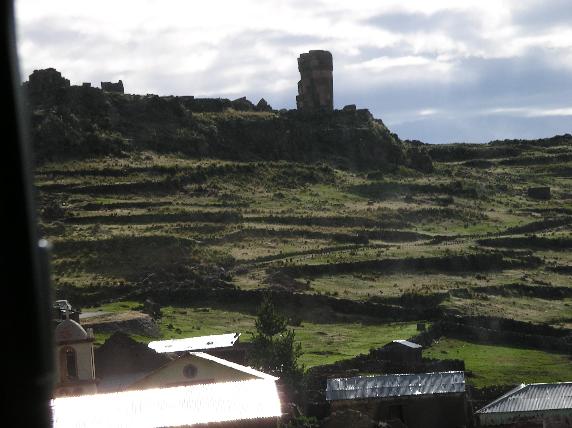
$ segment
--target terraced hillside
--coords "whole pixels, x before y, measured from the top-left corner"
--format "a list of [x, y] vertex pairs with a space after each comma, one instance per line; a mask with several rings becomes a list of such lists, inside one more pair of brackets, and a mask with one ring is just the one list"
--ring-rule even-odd
[[[418, 320], [436, 324], [444, 320], [515, 320], [512, 337], [487, 326], [487, 334], [471, 336], [464, 330], [443, 329], [449, 355], [466, 340], [501, 349], [534, 348], [540, 365], [553, 360], [557, 367], [541, 380], [571, 380], [572, 363], [565, 355], [572, 347], [572, 251], [572, 137], [568, 135], [547, 140], [497, 142], [482, 146], [458, 145], [426, 147], [433, 159], [434, 172], [421, 172], [402, 165], [391, 170], [339, 168], [331, 164], [272, 160], [252, 162], [210, 159], [146, 150], [130, 151], [122, 155], [46, 162], [35, 173], [42, 233], [53, 242], [53, 275], [56, 294], [86, 307], [108, 311], [126, 311], [149, 296], [166, 307], [160, 330], [166, 338], [239, 330], [246, 333], [253, 328], [253, 317], [263, 289], [272, 290], [283, 311], [287, 312], [301, 339], [307, 366], [328, 363], [379, 347], [392, 338], [412, 337]], [[528, 358], [526, 368], [518, 364], [498, 378], [533, 381], [538, 366]], [[495, 384], [493, 360], [488, 372], [480, 360], [474, 371], [476, 385]], [[527, 195], [528, 187], [550, 186], [551, 198], [538, 200]], [[446, 358], [448, 354], [430, 350], [429, 356]], [[541, 328], [528, 339], [517, 338]], [[544, 342], [536, 340], [540, 336], [555, 338]]]

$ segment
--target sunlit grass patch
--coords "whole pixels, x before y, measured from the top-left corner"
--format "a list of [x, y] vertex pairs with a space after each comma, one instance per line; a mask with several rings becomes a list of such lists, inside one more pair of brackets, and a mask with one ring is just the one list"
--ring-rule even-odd
[[482, 387], [494, 385], [542, 382], [559, 382], [572, 380], [572, 361], [569, 356], [549, 353], [537, 350], [491, 345], [477, 344], [455, 339], [443, 338], [422, 353], [424, 357], [440, 359], [461, 359], [465, 361], [466, 370], [472, 372], [472, 376], [467, 377], [468, 382], [478, 387]]
[[[315, 323], [302, 320], [299, 326], [288, 326], [296, 331], [296, 340], [301, 343], [303, 355], [300, 360], [307, 368], [330, 363], [343, 359], [351, 358], [361, 353], [367, 353], [372, 348], [377, 348], [395, 339], [405, 339], [416, 335], [416, 322], [370, 324], [358, 322]], [[249, 342], [255, 329], [254, 324], [256, 315], [232, 310], [224, 310], [205, 307], [177, 307], [167, 306], [162, 308], [163, 316], [158, 322], [163, 339], [173, 339], [236, 332], [241, 333], [240, 341]], [[112, 312], [134, 309], [139, 305], [134, 302], [122, 302], [105, 305], [97, 308], [89, 308], [90, 312], [97, 310]], [[102, 343], [110, 334], [96, 334], [97, 343]], [[146, 342], [154, 339], [139, 336], [134, 339]]]

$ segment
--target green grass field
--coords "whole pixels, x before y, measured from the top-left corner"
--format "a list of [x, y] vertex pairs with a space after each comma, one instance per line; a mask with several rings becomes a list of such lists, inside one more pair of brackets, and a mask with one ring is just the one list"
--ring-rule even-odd
[[[372, 325], [360, 322], [342, 323], [320, 323], [304, 322], [299, 326], [289, 326], [295, 331], [296, 339], [302, 346], [302, 354], [300, 361], [306, 368], [335, 362], [339, 360], [353, 357], [361, 353], [368, 353], [370, 349], [379, 347], [397, 338], [408, 338], [416, 334], [416, 323], [409, 322]], [[254, 331], [255, 316], [243, 312], [202, 307], [187, 308], [173, 307], [162, 307], [163, 316], [160, 321], [159, 326], [164, 339], [173, 339], [234, 332], [241, 332], [241, 341], [249, 342]], [[134, 302], [124, 302], [92, 308], [85, 308], [84, 311], [95, 311], [114, 312], [137, 308], [139, 304]], [[101, 343], [108, 338], [110, 334], [96, 334], [97, 343]], [[138, 336], [133, 337], [139, 341], [146, 342], [158, 339]]]
[[473, 374], [467, 378], [468, 382], [478, 387], [527, 383], [572, 381], [572, 360], [569, 356], [549, 353], [536, 350], [492, 345], [479, 344], [448, 338], [443, 338], [437, 343], [423, 351], [423, 356], [438, 359], [464, 359], [466, 369]]

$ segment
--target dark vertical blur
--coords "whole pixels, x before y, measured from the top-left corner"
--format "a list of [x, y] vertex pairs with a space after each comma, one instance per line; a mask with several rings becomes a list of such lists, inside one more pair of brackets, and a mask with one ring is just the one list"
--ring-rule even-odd
[[1, 426], [37, 427], [51, 426], [49, 399], [51, 394], [53, 358], [52, 351], [52, 335], [50, 311], [51, 303], [47, 259], [48, 244], [38, 242], [36, 215], [32, 196], [31, 157], [28, 137], [27, 116], [23, 114], [15, 39], [14, 5], [11, 0], [2, 1], [2, 100], [4, 104], [2, 111], [2, 143], [1, 147], [2, 173], [2, 255], [0, 313], [0, 337], [3, 359]]

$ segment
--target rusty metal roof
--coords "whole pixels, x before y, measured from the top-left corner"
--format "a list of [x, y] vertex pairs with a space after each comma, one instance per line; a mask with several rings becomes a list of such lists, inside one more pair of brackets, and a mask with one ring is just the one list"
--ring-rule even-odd
[[442, 372], [409, 374], [391, 374], [376, 376], [364, 376], [349, 378], [336, 378], [327, 380], [326, 400], [342, 400], [366, 398], [377, 398], [454, 393], [461, 393], [465, 391], [465, 380], [463, 371]]
[[230, 333], [228, 334], [213, 335], [178, 339], [174, 339], [150, 342], [147, 346], [159, 353], [189, 351], [202, 350], [220, 348], [233, 346], [240, 336], [240, 333]]
[[572, 409], [572, 382], [564, 382], [560, 383], [550, 383], [522, 384], [476, 412], [481, 414], [492, 413], [525, 412], [564, 409]]

